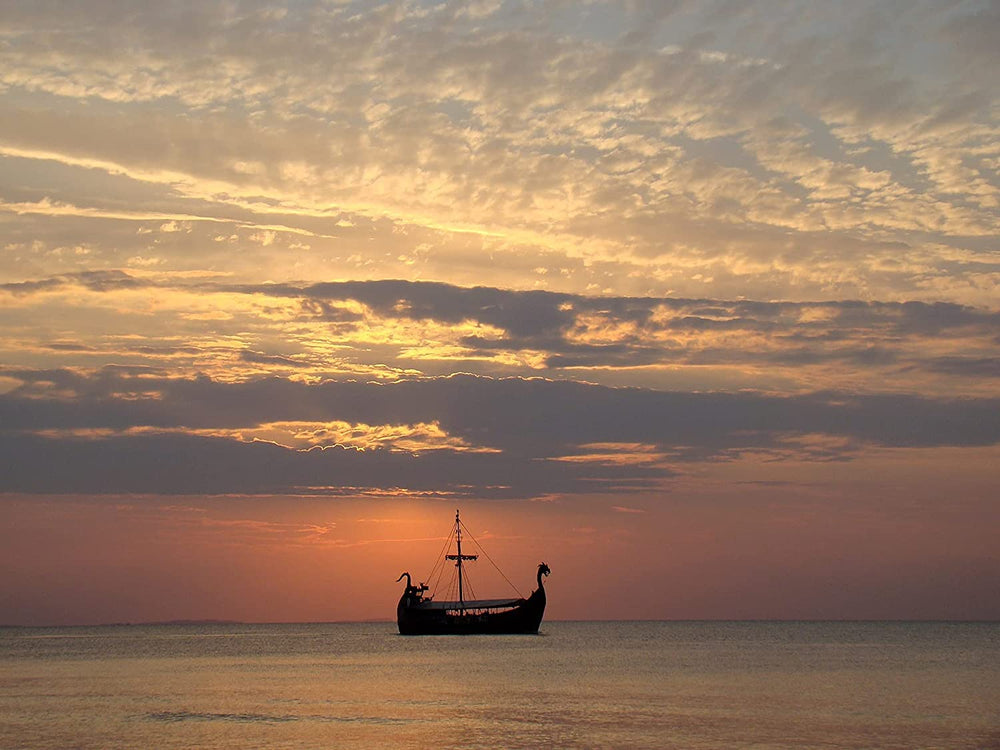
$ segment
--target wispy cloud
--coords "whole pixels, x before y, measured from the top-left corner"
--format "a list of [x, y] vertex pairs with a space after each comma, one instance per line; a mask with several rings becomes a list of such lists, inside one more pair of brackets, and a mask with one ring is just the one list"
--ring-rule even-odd
[[[708, 2], [650, 16], [631, 7], [580, 7], [569, 34], [558, 2], [516, 11], [503, 5], [476, 13], [449, 7], [294, 4], [265, 10], [214, 3], [122, 14], [89, 4], [85, 21], [75, 8], [18, 4], [6, 18], [0, 147], [12, 169], [0, 187], [0, 200], [18, 209], [15, 232], [43, 244], [4, 263], [21, 278], [56, 271], [61, 232], [52, 231], [55, 215], [88, 223], [89, 268], [119, 266], [120, 222], [189, 217], [198, 225], [183, 246], [133, 240], [130, 256], [161, 258], [165, 269], [209, 267], [233, 253], [212, 223], [278, 230], [286, 268], [297, 278], [379, 277], [434, 278], [466, 285], [482, 276], [484, 256], [508, 286], [611, 293], [797, 299], [855, 298], [988, 304], [998, 273], [991, 241], [998, 229], [996, 83], [981, 73], [992, 59], [980, 40], [998, 21], [992, 7], [972, 2], [949, 6], [918, 2], [902, 19], [874, 5], [829, 9], [794, 4], [782, 8], [780, 25], [766, 6], [734, 13]], [[239, 266], [242, 274], [274, 279], [275, 264], [258, 256]], [[140, 205], [126, 206], [117, 196], [128, 185]], [[233, 238], [236, 245], [252, 245], [254, 229]], [[387, 251], [369, 254], [372, 241]]]

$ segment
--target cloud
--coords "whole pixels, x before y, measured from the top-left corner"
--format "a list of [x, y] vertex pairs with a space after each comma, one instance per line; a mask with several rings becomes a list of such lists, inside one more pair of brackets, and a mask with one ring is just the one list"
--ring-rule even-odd
[[627, 475], [604, 466], [590, 466], [568, 469], [555, 463], [489, 453], [465, 454], [437, 451], [417, 455], [384, 450], [362, 451], [340, 448], [297, 452], [268, 443], [236, 441], [180, 435], [161, 435], [80, 440], [0, 436], [7, 465], [2, 491], [50, 494], [234, 494], [251, 495], [294, 494], [336, 497], [374, 493], [417, 494], [482, 498], [521, 498], [560, 493], [622, 492], [649, 488], [671, 472], [663, 468], [631, 470]]
[[[290, 234], [310, 238], [310, 247], [283, 257], [294, 278], [343, 278], [344, 263], [357, 255], [358, 278], [433, 278], [465, 285], [482, 278], [483, 258], [521, 288], [531, 287], [519, 269], [544, 269], [546, 284], [571, 293], [606, 289], [611, 293], [698, 296], [709, 282], [712, 295], [797, 299], [865, 298], [986, 304], [998, 270], [988, 242], [997, 232], [995, 83], [978, 72], [991, 57], [983, 45], [997, 14], [985, 6], [917, 3], [901, 18], [880, 7], [819, 8], [807, 3], [733, 10], [726, 5], [588, 6], [571, 15], [558, 3], [511, 8], [299, 3], [265, 9], [214, 3], [121, 14], [111, 5], [88, 6], [88, 22], [68, 6], [15, 4], [6, 18], [0, 147], [12, 169], [0, 185], [5, 205], [44, 212], [17, 214], [15, 234], [52, 252], [62, 246], [55, 222], [90, 226], [90, 267], [123, 265], [126, 258], [162, 257], [169, 268], [210, 267], [223, 257], [257, 280], [287, 277], [263, 250], [291, 246]], [[120, 225], [144, 217], [157, 224], [197, 219], [183, 242], [165, 234], [135, 236], [121, 260]], [[219, 252], [215, 222], [241, 223], [233, 241], [250, 247], [244, 263]], [[53, 258], [34, 253], [7, 259], [22, 277], [57, 271]], [[153, 253], [156, 243], [168, 243], [175, 252]]]
[[[953, 399], [825, 393], [780, 397], [744, 393], [704, 394], [609, 388], [570, 382], [457, 376], [383, 384], [342, 382], [309, 385], [275, 378], [238, 384], [159, 378], [105, 377], [98, 381], [65, 373], [38, 373], [37, 379], [58, 387], [54, 398], [25, 397], [16, 391], [0, 395], [4, 464], [2, 491], [10, 492], [339, 494], [390, 489], [481, 497], [536, 497], [554, 493], [626, 493], [650, 488], [671, 477], [683, 462], [727, 459], [749, 452], [816, 460], [851, 457], [861, 446], [913, 447], [994, 445], [1000, 438], [1000, 403], [995, 399]], [[233, 439], [236, 431], [280, 422], [337, 421], [349, 425], [433, 425], [444, 441], [413, 452], [413, 430], [386, 429], [380, 437], [382, 449], [358, 451], [340, 446], [295, 450], [268, 443]], [[207, 437], [196, 433], [210, 429], [231, 437]], [[69, 388], [77, 393], [72, 399], [59, 396]]]
[[[912, 344], [937, 339], [954, 341], [956, 336], [983, 340], [1000, 324], [997, 313], [953, 304], [836, 302], [816, 303], [776, 303], [704, 299], [587, 297], [538, 291], [520, 292], [480, 287], [468, 289], [436, 283], [383, 281], [317, 284], [304, 288], [270, 287], [270, 293], [296, 295], [317, 301], [322, 318], [332, 309], [332, 320], [342, 320], [344, 307], [328, 308], [330, 301], [359, 303], [381, 317], [436, 321], [452, 325], [469, 322], [487, 331], [461, 337], [460, 344], [478, 352], [537, 350], [544, 355], [547, 368], [596, 367], [640, 367], [659, 364], [730, 364], [795, 365], [840, 362], [851, 365], [891, 365], [902, 362], [919, 369], [921, 356], [914, 354]], [[960, 365], [949, 370], [953, 375], [963, 372]], [[928, 369], [945, 371], [936, 365]]]
[[[998, 14], [988, 4], [915, 2], [901, 15], [881, 6], [736, 6], [730, 3], [520, 4], [320, 3], [155, 5], [124, 14], [116, 2], [50, 3], [10, 3], [0, 24], [0, 160], [2, 360], [4, 430], [66, 452], [175, 440], [179, 451], [281, 457], [284, 488], [312, 482], [328, 463], [372, 482], [351, 453], [307, 454], [237, 440], [300, 430], [306, 443], [351, 429], [384, 436], [386, 476], [425, 490], [404, 448], [439, 441], [426, 465], [478, 447], [485, 476], [554, 464], [578, 490], [586, 472], [631, 462], [665, 479], [670, 462], [760, 450], [847, 456], [859, 445], [989, 444], [992, 423], [973, 420], [967, 408], [992, 406], [997, 372], [998, 125], [990, 39]], [[559, 483], [543, 472], [512, 494], [531, 495]], [[620, 489], [622, 480], [596, 475], [593, 485]], [[899, 427], [908, 409], [915, 419], [912, 434]]]
[[[689, 388], [695, 377], [709, 390], [739, 378], [743, 387], [806, 391], [829, 389], [983, 395], [991, 393], [998, 312], [954, 303], [832, 301], [824, 302], [771, 302], [709, 298], [592, 296], [395, 280], [345, 282], [248, 284], [145, 274], [139, 278], [119, 271], [92, 271], [37, 281], [0, 284], [11, 300], [4, 314], [26, 332], [10, 350], [30, 348], [64, 367], [70, 354], [85, 369], [116, 355], [154, 368], [169, 364], [178, 373], [244, 380], [268, 374], [316, 379], [355, 377], [384, 379], [464, 371], [495, 375], [570, 375], [601, 383], [617, 372], [620, 384], [649, 385], [653, 373]], [[69, 321], [78, 327], [78, 337], [29, 342], [37, 317]], [[81, 323], [91, 318], [116, 328], [116, 337], [95, 324], [89, 334]]]

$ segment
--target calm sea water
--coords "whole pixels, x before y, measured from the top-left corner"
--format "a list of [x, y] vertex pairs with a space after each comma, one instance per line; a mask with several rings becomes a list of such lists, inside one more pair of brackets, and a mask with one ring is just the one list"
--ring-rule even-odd
[[93, 628], [0, 628], [0, 748], [688, 748], [1000, 748], [1000, 623], [588, 623], [544, 622], [541, 636], [402, 638], [390, 624], [117, 626]]

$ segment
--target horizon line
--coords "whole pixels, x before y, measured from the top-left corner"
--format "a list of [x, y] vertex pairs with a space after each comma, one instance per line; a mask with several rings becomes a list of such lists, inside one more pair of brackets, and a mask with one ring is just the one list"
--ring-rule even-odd
[[[846, 618], [623, 618], [591, 619], [557, 618], [545, 620], [550, 623], [670, 623], [674, 624], [693, 623], [763, 623], [786, 624], [854, 623], [943, 624], [1000, 624], [1000, 618]], [[250, 621], [207, 618], [203, 619], [185, 619], [154, 621], [56, 624], [22, 624], [0, 623], [0, 629], [34, 628], [39, 629], [80, 628], [142, 627], [184, 627], [214, 625], [224, 626], [289, 625], [347, 625], [380, 624], [395, 625], [395, 620], [389, 619], [291, 621]]]

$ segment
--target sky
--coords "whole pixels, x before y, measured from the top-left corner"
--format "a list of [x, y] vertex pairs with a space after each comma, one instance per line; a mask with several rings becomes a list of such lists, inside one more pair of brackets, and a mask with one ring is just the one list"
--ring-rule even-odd
[[[536, 563], [548, 562], [548, 619], [1000, 619], [1000, 82], [1000, 6], [993, 2], [775, 2], [601, 0], [170, 2], [0, 0], [0, 624], [45, 625], [204, 619], [255, 621], [392, 620], [403, 570], [422, 580], [431, 572], [459, 507], [467, 527], [522, 595], [533, 589]], [[468, 571], [480, 597], [509, 595], [483, 558]]]

